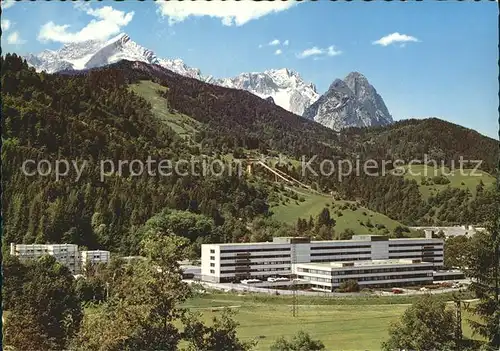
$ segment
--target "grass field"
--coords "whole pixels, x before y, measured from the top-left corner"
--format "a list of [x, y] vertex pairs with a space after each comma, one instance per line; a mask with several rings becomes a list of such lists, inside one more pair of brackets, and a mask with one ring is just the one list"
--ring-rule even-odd
[[[303, 202], [297, 201], [291, 199], [285, 205], [281, 202], [270, 209], [274, 214], [273, 216], [276, 220], [290, 224], [295, 224], [298, 218], [303, 218], [308, 220], [310, 216], [316, 217], [325, 207], [329, 208], [331, 216], [336, 220], [335, 231], [341, 232], [348, 228], [358, 233], [365, 233], [382, 234], [384, 228], [380, 229], [375, 228], [377, 224], [382, 225], [391, 232], [397, 226], [402, 224], [384, 215], [365, 208], [358, 205], [355, 210], [343, 205], [355, 203], [351, 202], [338, 200], [334, 201], [331, 196], [322, 195], [310, 192], [305, 189], [295, 189], [304, 200]], [[361, 224], [361, 222], [366, 224], [368, 220], [373, 226], [371, 228]]]
[[[359, 298], [335, 299], [299, 297], [298, 317], [292, 317], [291, 299], [282, 297], [271, 297], [267, 303], [262, 299], [251, 299], [234, 295], [215, 294], [193, 299], [185, 303], [187, 307], [202, 314], [202, 319], [208, 322], [215, 316], [220, 315], [223, 306], [229, 307], [236, 311], [235, 319], [239, 322], [238, 335], [245, 340], [258, 340], [255, 350], [269, 350], [270, 345], [281, 335], [289, 338], [301, 330], [308, 332], [314, 338], [322, 340], [328, 350], [379, 350], [381, 342], [385, 340], [388, 335], [387, 331], [391, 321], [396, 321], [409, 305], [414, 297], [408, 297], [398, 300], [399, 297], [375, 298]], [[463, 330], [466, 337], [471, 337], [471, 332], [466, 320], [469, 316], [463, 312]], [[336, 304], [307, 304], [320, 301], [336, 300]]]
[[422, 176], [431, 178], [435, 176], [443, 174], [443, 170], [441, 167], [437, 167], [422, 165], [413, 165], [411, 166], [405, 166], [406, 172], [404, 176], [407, 179], [414, 179], [419, 185], [421, 194], [425, 199], [432, 195], [433, 195], [449, 186], [462, 189], [469, 189], [472, 194], [475, 195], [477, 186], [481, 179], [486, 187], [490, 186], [496, 182], [496, 179], [488, 173], [478, 170], [473, 172], [471, 169], [456, 170], [452, 172], [447, 168], [444, 168], [445, 176], [451, 183], [440, 185], [422, 185], [421, 182]]
[[167, 88], [150, 81], [140, 81], [139, 83], [130, 85], [130, 88], [136, 93], [151, 103], [153, 114], [161, 120], [168, 124], [176, 133], [183, 137], [191, 137], [197, 129], [199, 125], [199, 122], [186, 115], [170, 112], [168, 110], [167, 100], [159, 96], [158, 90], [166, 92]]

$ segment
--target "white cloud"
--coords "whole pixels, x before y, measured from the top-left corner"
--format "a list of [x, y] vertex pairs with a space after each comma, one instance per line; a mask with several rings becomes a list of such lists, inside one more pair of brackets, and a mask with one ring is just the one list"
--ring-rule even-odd
[[329, 46], [326, 53], [329, 56], [336, 56], [341, 54], [342, 52], [343, 51], [337, 50], [336, 50], [335, 46]]
[[322, 55], [324, 52], [324, 50], [314, 46], [314, 47], [307, 49], [303, 51], [296, 56], [299, 58], [306, 58], [312, 56], [318, 55]]
[[240, 26], [248, 22], [260, 18], [269, 14], [284, 11], [298, 4], [298, 2], [292, 1], [276, 1], [272, 2], [266, 1], [261, 1], [243, 0], [241, 1], [173, 1], [161, 1], [157, 2], [158, 8], [158, 13], [163, 17], [167, 17], [170, 25], [172, 25], [183, 21], [190, 17], [201, 17], [206, 16], [221, 19], [222, 25], [229, 26], [233, 25]]
[[333, 45], [326, 48], [319, 48], [316, 46], [313, 47], [305, 50], [296, 55], [297, 57], [301, 59], [314, 56], [316, 60], [319, 56], [335, 56], [339, 55], [343, 52], [339, 50], [337, 50]]
[[64, 43], [70, 43], [81, 42], [89, 40], [106, 40], [111, 36], [119, 33], [124, 26], [128, 25], [132, 19], [134, 15], [133, 11], [127, 13], [117, 10], [110, 6], [106, 6], [96, 9], [89, 8], [88, 3], [78, 4], [74, 7], [84, 12], [88, 15], [97, 18], [91, 20], [85, 27], [78, 31], [74, 32], [69, 32], [70, 24], [58, 25], [51, 21], [42, 26], [38, 35], [38, 40], [43, 42], [48, 41], [52, 41]]
[[282, 50], [281, 49], [277, 49], [275, 52], [275, 55], [279, 55], [282, 54]]
[[[264, 44], [267, 46], [288, 46], [289, 44], [289, 40], [281, 41], [279, 39], [275, 39], [269, 42], [270, 43]], [[282, 53], [282, 50], [276, 50], [275, 53], [276, 54], [278, 55]], [[265, 46], [263, 44], [258, 44], [260, 45], [257, 47], [261, 48]], [[280, 51], [279, 52], [279, 53], [276, 52]]]
[[17, 31], [10, 33], [7, 37], [7, 43], [13, 45], [21, 45], [25, 43], [25, 40], [22, 39]]
[[3, 9], [1, 10], [5, 10], [15, 5], [16, 2], [13, 0], [1, 0], [1, 4], [0, 7]]
[[280, 40], [276, 39], [272, 40], [272, 41], [268, 43], [268, 45], [273, 46], [280, 45]]
[[10, 20], [6, 19], [1, 19], [1, 27], [2, 31], [7, 31], [11, 27], [11, 23]]
[[314, 57], [314, 59], [316, 59], [321, 56], [335, 56], [339, 55], [343, 52], [339, 50], [337, 50], [333, 45], [326, 48], [319, 48], [316, 46], [313, 47], [305, 50], [296, 55], [299, 59], [303, 59], [309, 57]]
[[396, 43], [402, 43], [404, 46], [404, 43], [411, 42], [419, 42], [420, 40], [415, 37], [396, 32], [391, 34], [390, 34], [372, 42], [373, 45], [380, 45], [385, 47], [386, 46]]

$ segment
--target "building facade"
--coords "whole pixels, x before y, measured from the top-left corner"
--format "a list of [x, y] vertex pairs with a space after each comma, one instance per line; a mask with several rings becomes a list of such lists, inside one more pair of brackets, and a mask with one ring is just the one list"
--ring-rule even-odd
[[107, 263], [110, 259], [110, 253], [109, 251], [99, 250], [91, 250], [87, 251], [80, 251], [80, 263], [82, 270], [89, 264]]
[[10, 243], [10, 254], [13, 256], [18, 256], [21, 261], [33, 259], [37, 259], [42, 256], [47, 255], [53, 256], [58, 262], [66, 266], [74, 274], [80, 274], [83, 268], [88, 262], [92, 263], [103, 262], [105, 263], [109, 261], [110, 253], [109, 251], [96, 250], [94, 251], [79, 251], [77, 244], [20, 244]]
[[390, 239], [386, 236], [366, 235], [358, 235], [349, 240], [311, 241], [307, 238], [278, 237], [273, 239], [273, 242], [253, 243], [218, 244], [202, 244], [202, 280], [216, 282], [229, 282], [252, 278], [266, 279], [273, 276], [287, 276], [293, 274], [294, 264], [307, 263], [351, 262], [362, 261], [409, 259], [414, 259], [431, 264], [434, 269], [440, 269], [443, 265], [443, 240], [430, 238], [400, 239]]
[[342, 283], [351, 280], [357, 281], [360, 288], [367, 287], [374, 287], [379, 288], [401, 286], [431, 284], [433, 283], [433, 263], [429, 262], [423, 262], [419, 259], [397, 259], [395, 260], [383, 260], [344, 262], [317, 263], [297, 264], [295, 269], [298, 279], [302, 281], [307, 281], [313, 290], [327, 291], [331, 292], [340, 287]]
[[460, 226], [453, 226], [449, 227], [437, 226], [426, 226], [428, 227], [423, 226], [419, 227], [409, 227], [410, 229], [424, 231], [426, 235], [434, 236], [441, 232], [443, 233], [446, 238], [451, 237], [460, 236], [464, 236], [471, 237], [479, 232], [483, 232], [487, 229], [483, 227], [474, 226], [470, 225], [464, 225]]

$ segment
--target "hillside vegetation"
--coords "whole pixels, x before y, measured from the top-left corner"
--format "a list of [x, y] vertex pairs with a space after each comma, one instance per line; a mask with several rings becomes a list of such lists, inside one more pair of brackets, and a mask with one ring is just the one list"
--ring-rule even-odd
[[184, 138], [193, 138], [201, 124], [188, 116], [180, 114], [170, 110], [168, 106], [167, 100], [161, 97], [160, 94], [165, 92], [169, 89], [156, 83], [149, 81], [142, 81], [131, 85], [131, 90], [143, 98], [151, 104], [151, 112], [158, 118], [163, 121], [175, 132], [180, 136]]
[[475, 196], [477, 193], [478, 186], [489, 188], [496, 183], [496, 178], [484, 171], [471, 169], [459, 169], [451, 170], [447, 167], [438, 167], [422, 165], [405, 166], [406, 171], [404, 175], [406, 179], [414, 180], [419, 184], [419, 188], [423, 198], [427, 199], [446, 189], [448, 187], [468, 191]]
[[270, 203], [270, 210], [273, 214], [273, 218], [278, 221], [293, 225], [299, 218], [308, 219], [311, 217], [316, 218], [325, 207], [329, 209], [332, 217], [336, 223], [334, 228], [336, 232], [343, 232], [350, 229], [359, 234], [385, 234], [392, 233], [399, 226], [403, 226], [400, 222], [393, 220], [382, 214], [370, 210], [351, 201], [333, 200], [332, 196], [317, 194], [313, 193], [304, 189], [293, 189], [297, 196], [290, 197], [286, 195], [282, 195], [280, 201]]
[[[339, 158], [351, 160], [412, 158], [421, 158], [429, 152], [438, 160], [483, 159], [482, 171], [495, 175], [497, 142], [478, 133], [437, 119], [403, 121], [383, 128], [350, 129], [338, 133], [286, 111], [245, 91], [224, 88], [181, 76], [155, 65], [124, 61], [99, 69], [50, 75], [36, 72], [17, 56], [9, 54], [1, 58], [2, 108], [2, 147], [4, 242], [72, 242], [92, 248], [99, 247], [134, 255], [140, 228], [152, 217], [166, 209], [201, 216], [213, 224], [190, 240], [197, 246], [203, 242], [259, 240], [274, 235], [280, 227], [268, 220], [273, 211], [275, 217], [289, 223], [300, 213], [308, 223], [301, 222], [299, 233], [306, 232], [315, 237], [330, 237], [332, 232], [340, 232], [344, 226], [354, 229], [367, 220], [389, 227], [394, 225], [483, 223], [489, 211], [495, 208], [494, 197], [487, 184], [476, 192], [463, 188], [446, 187], [426, 197], [418, 180], [392, 175], [376, 177], [352, 174], [339, 181], [337, 170], [329, 175], [302, 173], [298, 162], [290, 162], [277, 168], [311, 187], [313, 191], [334, 196], [337, 201], [357, 202], [361, 210], [341, 210], [314, 196], [304, 195], [304, 207], [291, 203], [286, 211], [279, 206], [270, 211], [269, 206], [278, 202], [273, 176], [260, 169], [251, 176], [219, 176], [138, 174], [129, 164], [118, 174], [102, 176], [101, 167], [104, 160], [116, 166], [120, 160], [163, 160], [220, 159], [227, 165], [231, 160], [244, 158], [248, 155], [285, 155], [294, 160], [316, 156], [310, 167], [317, 169], [322, 160]], [[26, 159], [37, 161], [47, 159], [54, 168], [56, 160], [68, 160], [70, 166], [67, 175], [57, 179], [53, 176], [26, 176], [20, 169]], [[248, 234], [254, 222], [263, 219], [270, 229]], [[70, 162], [84, 163], [83, 173], [79, 176]], [[366, 209], [368, 218], [361, 220], [358, 215]]]

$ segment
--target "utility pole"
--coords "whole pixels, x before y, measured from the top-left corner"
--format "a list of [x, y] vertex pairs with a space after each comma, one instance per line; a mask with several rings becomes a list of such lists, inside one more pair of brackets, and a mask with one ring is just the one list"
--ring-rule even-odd
[[462, 323], [461, 306], [461, 302], [459, 298], [455, 299], [454, 300], [456, 308], [456, 324], [455, 337], [457, 345], [457, 350], [460, 350], [461, 348], [462, 339], [463, 335], [462, 330]]
[[462, 346], [463, 335], [462, 324], [462, 304], [466, 310], [469, 308], [470, 303], [466, 301], [462, 301], [460, 298], [460, 293], [456, 294], [454, 292], [453, 297], [453, 299], [455, 304], [456, 312], [456, 322], [455, 337], [457, 348], [457, 350], [461, 350]]

